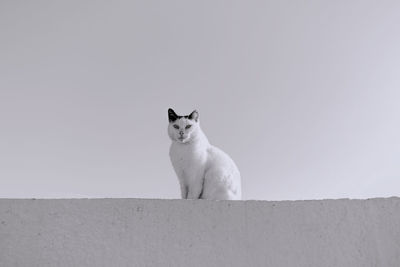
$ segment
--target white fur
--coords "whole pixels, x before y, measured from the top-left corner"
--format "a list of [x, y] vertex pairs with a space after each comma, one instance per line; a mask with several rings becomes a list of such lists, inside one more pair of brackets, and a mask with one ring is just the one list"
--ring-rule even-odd
[[[181, 195], [183, 199], [196, 199], [200, 198], [204, 199], [225, 200], [241, 200], [241, 179], [239, 170], [231, 158], [224, 152], [220, 149], [210, 144], [207, 138], [200, 127], [199, 121], [192, 120], [184, 118], [181, 118], [173, 122], [169, 122], [168, 133], [172, 141], [169, 154], [173, 166], [181, 186]], [[183, 131], [183, 138], [178, 139], [180, 130]], [[187, 124], [193, 125], [190, 129], [184, 129]], [[179, 126], [179, 130], [173, 127], [174, 123]]]

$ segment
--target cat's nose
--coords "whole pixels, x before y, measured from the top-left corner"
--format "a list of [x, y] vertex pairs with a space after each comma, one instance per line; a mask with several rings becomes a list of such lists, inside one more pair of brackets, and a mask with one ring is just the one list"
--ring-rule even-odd
[[180, 131], [179, 134], [182, 135], [185, 133], [182, 131]]

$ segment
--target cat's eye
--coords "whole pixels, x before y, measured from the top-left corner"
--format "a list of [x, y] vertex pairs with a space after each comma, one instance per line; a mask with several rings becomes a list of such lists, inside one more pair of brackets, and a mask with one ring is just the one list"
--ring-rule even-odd
[[192, 125], [188, 125], [184, 128], [187, 129], [191, 128]]
[[172, 126], [176, 129], [179, 129], [179, 126], [175, 124], [175, 125]]

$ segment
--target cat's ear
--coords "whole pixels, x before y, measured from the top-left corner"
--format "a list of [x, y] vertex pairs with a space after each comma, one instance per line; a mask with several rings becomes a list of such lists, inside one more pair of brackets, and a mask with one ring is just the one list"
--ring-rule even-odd
[[195, 120], [194, 121], [198, 122], [199, 116], [199, 114], [197, 110], [195, 110], [187, 117], [191, 120]]
[[173, 122], [177, 120], [178, 119], [178, 115], [175, 113], [173, 109], [169, 108], [168, 110], [168, 114], [169, 122]]

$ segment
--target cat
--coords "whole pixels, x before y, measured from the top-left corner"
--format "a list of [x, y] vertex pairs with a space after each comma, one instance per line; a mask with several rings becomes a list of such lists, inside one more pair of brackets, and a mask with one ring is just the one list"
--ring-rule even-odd
[[184, 116], [178, 116], [173, 109], [169, 108], [168, 113], [169, 122], [168, 129], [168, 135], [172, 141], [169, 153], [172, 165], [177, 175], [180, 185], [182, 199], [202, 199], [225, 200], [241, 200], [241, 175], [234, 161], [224, 152], [220, 149], [210, 144], [206, 136], [200, 127], [199, 114], [195, 109], [190, 115]]

